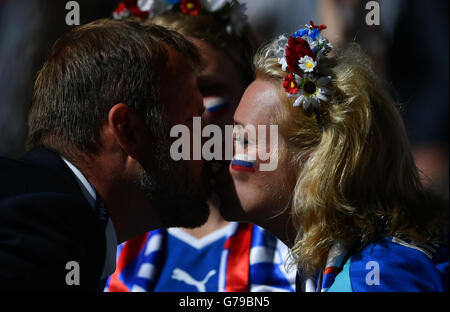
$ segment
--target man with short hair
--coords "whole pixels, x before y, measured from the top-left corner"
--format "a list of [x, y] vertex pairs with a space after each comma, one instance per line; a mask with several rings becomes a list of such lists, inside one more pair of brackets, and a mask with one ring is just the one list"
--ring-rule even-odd
[[197, 87], [196, 72], [201, 66], [201, 59], [195, 47], [177, 33], [155, 25], [143, 25], [137, 22], [102, 19], [75, 29], [58, 40], [51, 50], [48, 58], [36, 79], [29, 121], [28, 152], [21, 160], [0, 159], [0, 289], [21, 290], [102, 290], [107, 277], [115, 271], [115, 257], [117, 244], [153, 229], [172, 226], [195, 227], [203, 224], [209, 215], [206, 203], [209, 193], [207, 170], [203, 161], [173, 161], [170, 157], [170, 128], [177, 124], [184, 124], [192, 130], [192, 118], [202, 115], [203, 107], [202, 97]]

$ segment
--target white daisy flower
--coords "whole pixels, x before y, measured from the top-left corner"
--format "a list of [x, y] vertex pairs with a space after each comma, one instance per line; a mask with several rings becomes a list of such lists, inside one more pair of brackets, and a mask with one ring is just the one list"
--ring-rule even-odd
[[223, 8], [227, 3], [231, 3], [233, 1], [231, 0], [200, 0], [200, 2], [203, 8], [204, 8], [208, 11], [213, 12], [217, 11]]
[[154, 7], [156, 3], [154, 3], [159, 1], [155, 0], [138, 0], [137, 3], [138, 8], [142, 11], [149, 11]]
[[162, 0], [138, 0], [137, 5], [140, 10], [145, 12], [149, 12], [149, 18], [152, 18], [158, 15], [160, 15], [172, 9], [173, 8], [173, 4], [167, 2]]
[[312, 57], [308, 56], [303, 56], [299, 61], [299, 67], [304, 71], [302, 72], [308, 73], [312, 72], [315, 68], [317, 64], [316, 61], [314, 61]]
[[296, 100], [293, 105], [295, 107], [299, 107], [301, 104], [302, 106], [302, 104], [305, 99], [305, 98], [301, 93]]
[[324, 87], [331, 81], [331, 77], [322, 77], [316, 80], [314, 77], [308, 77], [304, 78], [301, 84], [302, 86], [297, 98], [293, 105], [295, 107], [302, 106], [304, 110], [307, 110], [311, 105], [315, 108], [319, 108], [321, 102], [328, 102], [329, 100], [328, 96], [334, 92]]

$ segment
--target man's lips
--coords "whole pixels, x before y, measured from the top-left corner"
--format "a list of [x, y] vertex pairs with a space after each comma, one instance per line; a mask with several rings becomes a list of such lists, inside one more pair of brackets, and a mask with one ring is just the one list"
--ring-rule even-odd
[[230, 163], [229, 161], [220, 161], [215, 160], [207, 162], [209, 169], [209, 179], [210, 185], [214, 186], [216, 184], [217, 176], [220, 172], [227, 169]]

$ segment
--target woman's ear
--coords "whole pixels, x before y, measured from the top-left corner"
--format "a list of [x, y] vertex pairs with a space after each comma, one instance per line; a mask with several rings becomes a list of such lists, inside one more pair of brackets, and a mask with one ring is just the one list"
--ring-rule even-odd
[[129, 155], [133, 158], [139, 161], [143, 157], [145, 148], [149, 146], [150, 142], [150, 136], [144, 121], [143, 118], [134, 113], [130, 107], [122, 103], [118, 103], [111, 108], [108, 114], [108, 119], [107, 126], [121, 148]]

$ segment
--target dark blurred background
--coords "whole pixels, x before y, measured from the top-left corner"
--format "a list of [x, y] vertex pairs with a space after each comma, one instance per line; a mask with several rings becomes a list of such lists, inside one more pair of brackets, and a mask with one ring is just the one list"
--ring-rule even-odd
[[[368, 0], [240, 0], [247, 3], [249, 20], [260, 40], [264, 42], [282, 33], [290, 33], [312, 20], [317, 24], [327, 24], [325, 35], [337, 49], [352, 41], [357, 41], [372, 58], [375, 69], [395, 91], [394, 95], [400, 104], [417, 164], [427, 185], [448, 196], [448, 149], [449, 63], [448, 0], [377, 0], [380, 7], [380, 25], [366, 25], [366, 15], [371, 12], [365, 8]], [[66, 25], [66, 0], [0, 0], [0, 156], [18, 157], [25, 151], [26, 125], [34, 79], [44, 60], [47, 52], [55, 40], [73, 27]], [[84, 24], [96, 19], [111, 16], [119, 1], [114, 0], [106, 1], [78, 0], [80, 8], [80, 23]]]

